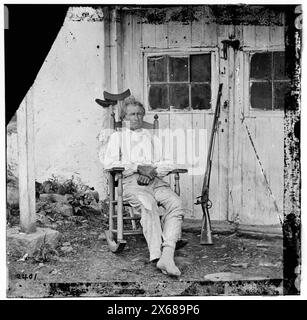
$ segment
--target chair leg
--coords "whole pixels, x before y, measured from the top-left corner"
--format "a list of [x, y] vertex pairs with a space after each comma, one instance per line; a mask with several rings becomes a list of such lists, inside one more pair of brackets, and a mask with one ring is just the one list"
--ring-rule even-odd
[[114, 204], [113, 202], [115, 197], [114, 177], [112, 173], [110, 173], [108, 174], [109, 194], [109, 231], [111, 232], [113, 229], [114, 221], [113, 223], [114, 208]]
[[[109, 207], [109, 230], [105, 230], [105, 234], [106, 238], [109, 248], [113, 253], [117, 253], [122, 252], [126, 244], [126, 241], [118, 239], [115, 242], [114, 237], [113, 232], [112, 232], [114, 224], [113, 218], [114, 214], [114, 204], [113, 202], [115, 194], [114, 189], [114, 177], [110, 172], [108, 182], [109, 180], [109, 200], [110, 198]], [[122, 239], [122, 234], [121, 237]]]
[[110, 250], [114, 253], [118, 253], [122, 252], [126, 244], [126, 241], [122, 240], [116, 242], [113, 238], [113, 235], [111, 231], [110, 230], [106, 230], [104, 231], [105, 233], [106, 239]]
[[118, 175], [118, 179], [117, 198], [117, 241], [119, 241], [123, 240], [123, 190], [122, 173], [119, 173]]
[[[176, 248], [174, 249], [178, 250], [182, 248], [187, 245], [188, 241], [189, 240], [183, 239], [182, 238], [182, 232], [180, 229], [180, 233], [178, 241], [176, 243]], [[175, 178], [174, 190], [177, 195], [180, 196], [180, 177], [179, 173], [175, 173], [175, 175], [174, 180]]]
[[174, 180], [175, 178], [174, 190], [177, 195], [180, 196], [180, 178], [179, 173], [175, 173], [175, 175]]
[[[135, 216], [133, 212], [133, 208], [131, 207], [129, 207], [129, 211], [130, 217], [134, 218]], [[137, 230], [136, 224], [135, 220], [131, 220], [132, 228], [133, 230]]]

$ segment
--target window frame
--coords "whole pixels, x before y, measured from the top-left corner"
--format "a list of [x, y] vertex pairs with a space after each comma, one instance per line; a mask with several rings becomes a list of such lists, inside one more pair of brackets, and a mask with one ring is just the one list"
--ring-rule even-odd
[[[159, 114], [190, 113], [205, 113], [210, 114], [214, 112], [214, 107], [212, 103], [214, 103], [217, 92], [218, 83], [219, 79], [219, 65], [218, 48], [206, 48], [202, 49], [196, 48], [194, 51], [192, 47], [191, 49], [181, 50], [172, 50], [168, 49], [162, 50], [154, 50], [143, 52], [143, 65], [144, 71], [143, 90], [144, 104], [147, 114], [153, 114], [157, 113]], [[200, 109], [172, 109], [168, 110], [162, 109], [150, 109], [149, 104], [148, 98], [149, 93], [148, 86], [148, 74], [147, 65], [148, 57], [159, 55], [166, 55], [174, 57], [185, 57], [190, 55], [203, 54], [208, 54], [209, 52], [211, 55], [211, 82], [210, 84], [211, 88], [211, 108], [199, 110]], [[190, 73], [190, 69], [188, 72]], [[188, 98], [191, 99], [191, 97]]]
[[[251, 62], [252, 56], [256, 53], [264, 53], [269, 52], [267, 53], [278, 52], [285, 52], [285, 47], [282, 46], [278, 47], [269, 48], [269, 47], [264, 48], [250, 49], [250, 48], [243, 50], [244, 58], [244, 73], [245, 77], [244, 84], [244, 103], [245, 107], [244, 107], [246, 115], [253, 117], [259, 117], [257, 116], [266, 117], [284, 117], [284, 110], [276, 109], [266, 110], [262, 109], [252, 108], [251, 103], [251, 88], [250, 84], [251, 84], [250, 80]], [[257, 82], [256, 80], [251, 82]]]

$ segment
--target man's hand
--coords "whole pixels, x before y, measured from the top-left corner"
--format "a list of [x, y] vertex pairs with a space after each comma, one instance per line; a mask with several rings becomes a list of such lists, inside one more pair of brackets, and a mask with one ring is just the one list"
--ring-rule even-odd
[[148, 165], [138, 165], [137, 170], [140, 175], [148, 177], [150, 180], [154, 179], [155, 175], [156, 177], [157, 175], [156, 167], [155, 167]]
[[150, 179], [146, 176], [140, 174], [137, 181], [139, 185], [148, 185], [150, 181]]

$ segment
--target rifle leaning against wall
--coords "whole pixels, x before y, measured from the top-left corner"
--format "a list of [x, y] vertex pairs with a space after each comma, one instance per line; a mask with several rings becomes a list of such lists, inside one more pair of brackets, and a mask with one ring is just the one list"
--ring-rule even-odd
[[218, 121], [220, 114], [220, 99], [221, 97], [223, 84], [220, 84], [219, 86], [215, 111], [211, 133], [209, 147], [207, 157], [206, 169], [203, 183], [202, 192], [201, 196], [197, 197], [197, 200], [195, 204], [201, 204], [203, 213], [202, 224], [201, 229], [200, 244], [205, 245], [213, 244], [212, 239], [211, 223], [210, 221], [209, 210], [212, 206], [212, 203], [209, 198], [209, 191], [211, 170], [212, 164], [214, 145], [216, 135], [218, 131], [219, 122]]

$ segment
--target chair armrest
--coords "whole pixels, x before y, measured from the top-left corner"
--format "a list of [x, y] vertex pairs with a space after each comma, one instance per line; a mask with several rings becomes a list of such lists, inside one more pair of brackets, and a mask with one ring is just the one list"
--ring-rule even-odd
[[107, 172], [114, 173], [119, 173], [124, 171], [126, 169], [123, 167], [113, 167], [109, 169], [104, 170]]
[[186, 173], [189, 171], [186, 169], [175, 169], [171, 171], [170, 174], [173, 174], [180, 173], [178, 174], [182, 173]]
[[177, 195], [180, 196], [180, 173], [186, 173], [189, 171], [186, 169], [176, 169], [172, 170], [169, 174], [173, 174], [175, 175], [174, 178], [175, 179], [174, 190]]

